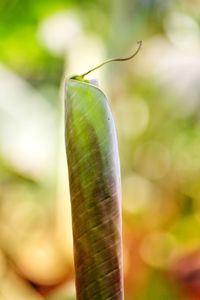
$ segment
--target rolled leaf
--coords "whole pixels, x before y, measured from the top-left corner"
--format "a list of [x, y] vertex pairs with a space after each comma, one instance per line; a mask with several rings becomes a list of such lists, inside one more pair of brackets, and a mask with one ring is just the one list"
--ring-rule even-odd
[[65, 109], [66, 119], [65, 130], [66, 150], [68, 165], [70, 191], [71, 201], [75, 265], [76, 287], [77, 300], [123, 300], [122, 248], [121, 217], [120, 170], [117, 139], [114, 121], [106, 98], [102, 91], [97, 87], [83, 81], [74, 79], [68, 79], [66, 86], [66, 92]]

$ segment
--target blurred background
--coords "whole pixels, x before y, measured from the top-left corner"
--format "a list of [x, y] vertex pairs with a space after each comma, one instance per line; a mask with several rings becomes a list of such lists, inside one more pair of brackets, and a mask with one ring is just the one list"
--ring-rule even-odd
[[97, 78], [101, 87], [108, 97], [116, 122], [120, 149], [123, 197], [123, 219], [125, 300], [200, 300], [200, 78], [200, 2], [196, 0], [110, 0], [51, 0], [47, 1], [3, 0], [0, 4], [0, 300], [75, 300], [70, 205], [64, 143], [63, 112], [64, 78], [84, 72], [109, 57], [130, 55], [136, 48], [138, 40], [143, 40], [143, 49], [133, 61], [111, 64], [90, 75]]

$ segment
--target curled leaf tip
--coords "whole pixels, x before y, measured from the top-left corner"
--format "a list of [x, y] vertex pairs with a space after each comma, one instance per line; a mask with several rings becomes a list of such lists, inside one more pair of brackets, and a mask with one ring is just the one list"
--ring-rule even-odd
[[98, 69], [108, 63], [113, 62], [118, 62], [127, 61], [131, 59], [137, 55], [140, 50], [142, 46], [142, 40], [141, 40], [136, 43], [139, 45], [135, 52], [130, 56], [129, 57], [119, 58], [112, 58], [107, 60], [102, 63], [91, 69], [85, 73], [83, 73], [82, 75], [76, 76], [82, 78], [83, 78], [90, 73]]

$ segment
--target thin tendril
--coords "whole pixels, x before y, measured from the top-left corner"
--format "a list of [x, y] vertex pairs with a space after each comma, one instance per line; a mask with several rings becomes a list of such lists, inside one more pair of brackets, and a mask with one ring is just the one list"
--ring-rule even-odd
[[142, 41], [138, 41], [137, 44], [139, 44], [139, 45], [137, 49], [131, 56], [123, 58], [112, 58], [107, 60], [95, 67], [91, 69], [85, 73], [79, 76], [82, 78], [92, 72], [103, 66], [108, 63], [112, 62], [116, 62], [127, 61], [133, 58], [137, 55], [140, 50], [142, 46]]

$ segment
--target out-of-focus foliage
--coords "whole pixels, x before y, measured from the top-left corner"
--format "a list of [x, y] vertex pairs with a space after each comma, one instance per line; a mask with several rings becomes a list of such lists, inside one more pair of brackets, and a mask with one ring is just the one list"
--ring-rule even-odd
[[66, 171], [66, 162], [64, 150], [62, 109], [63, 97], [62, 84], [64, 76], [86, 71], [91, 67], [109, 57], [129, 54], [135, 49], [137, 40], [143, 39], [143, 49], [135, 61], [111, 65], [93, 74], [98, 78], [109, 99], [117, 125], [122, 169], [125, 291], [127, 300], [182, 299], [199, 299], [198, 277], [192, 272], [200, 267], [200, 203], [200, 63], [199, 59], [200, 47], [200, 2], [196, 0], [169, 1], [157, 0], [95, 0], [56, 0], [45, 1], [5, 0], [0, 2], [0, 295], [1, 299], [35, 299], [64, 300], [75, 299], [72, 254], [70, 211]]

